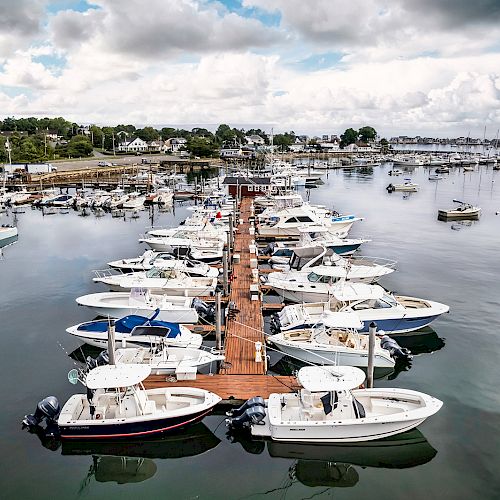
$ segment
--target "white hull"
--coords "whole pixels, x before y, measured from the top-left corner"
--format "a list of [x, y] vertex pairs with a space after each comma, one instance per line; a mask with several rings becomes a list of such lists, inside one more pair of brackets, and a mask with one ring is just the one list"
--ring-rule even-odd
[[[267, 338], [282, 352], [292, 357], [300, 360], [304, 362], [319, 365], [331, 365], [342, 366], [367, 367], [368, 363], [368, 356], [367, 351], [356, 349], [341, 348], [335, 351], [327, 348], [318, 348], [309, 346], [302, 348], [298, 346], [293, 346], [288, 343], [276, 340], [271, 336]], [[374, 360], [374, 368], [393, 368], [395, 364], [389, 354], [383, 355], [375, 353]]]
[[366, 415], [364, 416], [346, 418], [341, 416], [344, 408], [338, 408], [326, 417], [322, 407], [312, 407], [307, 409], [307, 417], [299, 409], [299, 396], [295, 394], [270, 394], [264, 425], [252, 425], [251, 430], [253, 436], [265, 436], [278, 441], [330, 443], [357, 442], [376, 440], [405, 432], [416, 427], [441, 408], [442, 402], [425, 394], [410, 390], [381, 388], [383, 389], [360, 389], [352, 391], [352, 395], [365, 407]]
[[157, 297], [161, 300], [154, 300], [149, 303], [142, 304], [138, 301], [132, 305], [130, 302], [130, 294], [126, 292], [114, 292], [110, 293], [99, 293], [86, 295], [75, 299], [79, 305], [87, 307], [97, 315], [105, 317], [120, 318], [129, 315], [138, 315], [150, 317], [159, 307], [160, 311], [156, 319], [159, 320], [173, 323], [192, 324], [197, 323], [199, 318], [195, 309], [190, 307], [191, 299], [171, 297], [172, 298]]
[[0, 243], [5, 240], [12, 238], [18, 235], [18, 232], [17, 227], [0, 227]]

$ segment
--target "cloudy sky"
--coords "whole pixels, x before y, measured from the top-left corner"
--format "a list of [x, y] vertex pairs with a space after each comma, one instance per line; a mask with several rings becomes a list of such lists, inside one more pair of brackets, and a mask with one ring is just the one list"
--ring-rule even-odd
[[195, 126], [207, 126], [224, 122], [234, 126], [257, 126], [312, 134], [342, 132], [347, 126], [373, 125], [382, 135], [415, 134], [436, 136], [463, 135], [482, 136], [486, 124], [490, 138], [500, 125], [500, 0], [93, 0], [0, 0], [0, 116], [62, 116], [80, 123]]

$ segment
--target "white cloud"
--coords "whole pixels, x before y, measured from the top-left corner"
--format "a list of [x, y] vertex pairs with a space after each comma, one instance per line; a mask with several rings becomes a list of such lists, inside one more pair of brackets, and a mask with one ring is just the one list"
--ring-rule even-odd
[[[45, 33], [35, 27], [27, 49], [20, 46], [9, 55], [0, 71], [0, 87], [17, 88], [19, 92], [0, 92], [0, 105], [3, 113], [61, 115], [77, 122], [155, 124], [273, 124], [275, 128], [317, 133], [371, 124], [385, 135], [396, 133], [465, 134], [471, 128], [482, 129], [485, 123], [495, 124], [500, 116], [499, 76], [500, 72], [500, 54], [490, 49], [500, 30], [492, 23], [482, 36], [474, 36], [480, 28], [492, 20], [481, 14], [490, 0], [483, 0], [476, 15], [451, 28], [443, 10], [426, 1], [353, 0], [349, 3], [338, 0], [307, 2], [292, 0], [245, 0], [244, 5], [280, 11], [283, 21], [279, 28], [268, 28], [257, 20], [244, 18], [215, 3], [191, 0], [152, 0], [146, 4], [139, 0], [124, 0], [118, 5], [110, 0], [94, 0], [99, 8], [82, 13], [68, 10], [49, 16]], [[289, 62], [299, 60], [305, 52], [313, 56], [335, 50], [345, 54], [338, 66], [307, 72]], [[38, 56], [64, 56], [65, 66], [58, 69], [39, 62]], [[453, 18], [457, 23], [469, 13], [467, 5], [460, 0]], [[419, 9], [428, 9], [428, 16], [418, 16]]]

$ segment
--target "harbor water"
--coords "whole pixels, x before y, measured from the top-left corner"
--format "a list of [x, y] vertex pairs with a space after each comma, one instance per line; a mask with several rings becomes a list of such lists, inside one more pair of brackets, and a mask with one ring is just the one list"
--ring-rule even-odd
[[[483, 166], [470, 173], [457, 168], [437, 182], [428, 180], [429, 170], [421, 167], [395, 178], [388, 176], [391, 165], [325, 171], [323, 187], [301, 191], [312, 202], [364, 217], [352, 230], [350, 235], [371, 238], [362, 248], [360, 254], [398, 260], [397, 271], [382, 281], [387, 288], [401, 294], [431, 299], [450, 305], [450, 312], [437, 320], [422, 334], [397, 339], [415, 353], [412, 365], [376, 381], [376, 386], [409, 388], [430, 394], [444, 401], [443, 409], [413, 432], [381, 442], [339, 446], [319, 446], [253, 441], [243, 436], [229, 436], [220, 412], [205, 418], [202, 423], [174, 435], [152, 441], [86, 444], [46, 441], [21, 429], [21, 420], [44, 396], [55, 395], [63, 404], [69, 396], [83, 387], [69, 384], [66, 373], [76, 366], [71, 353], [81, 345], [65, 332], [66, 327], [93, 318], [74, 302], [77, 296], [106, 290], [92, 281], [92, 270], [105, 268], [108, 261], [140, 255], [145, 248], [136, 241], [150, 225], [171, 226], [191, 215], [186, 206], [177, 204], [172, 211], [159, 212], [157, 208], [141, 211], [138, 217], [111, 218], [111, 214], [80, 216], [75, 212], [48, 214], [26, 207], [0, 214], [0, 224], [16, 221], [20, 240], [3, 250], [0, 262], [0, 334], [3, 341], [0, 388], [1, 495], [3, 499], [95, 498], [250, 499], [266, 498], [297, 499], [319, 497], [389, 499], [410, 498], [491, 499], [500, 497], [500, 393], [497, 387], [500, 377], [500, 311], [500, 273], [498, 269], [500, 231], [500, 172]], [[437, 219], [438, 208], [452, 208], [454, 198], [482, 206], [481, 220], [473, 222], [442, 222]], [[386, 192], [386, 185], [410, 178], [421, 186], [418, 193]]]

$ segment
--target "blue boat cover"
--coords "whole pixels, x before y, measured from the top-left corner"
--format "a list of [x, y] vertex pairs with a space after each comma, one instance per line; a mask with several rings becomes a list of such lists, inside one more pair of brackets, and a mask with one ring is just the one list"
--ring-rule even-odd
[[[120, 319], [115, 322], [115, 331], [118, 333], [131, 333], [135, 327], [144, 326], [162, 327], [165, 328], [165, 337], [170, 338], [174, 338], [180, 335], [180, 325], [175, 323], [166, 322], [152, 319], [143, 316], [135, 315], [129, 315]], [[108, 328], [109, 322], [106, 318], [103, 320], [97, 320], [81, 324], [78, 329], [79, 331], [100, 332], [106, 332]]]

